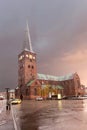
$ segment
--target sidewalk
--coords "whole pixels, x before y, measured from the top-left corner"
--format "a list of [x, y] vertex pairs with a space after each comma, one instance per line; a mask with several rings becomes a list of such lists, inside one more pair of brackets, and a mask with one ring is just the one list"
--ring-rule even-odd
[[0, 114], [0, 130], [14, 130], [14, 126], [12, 116], [11, 111], [7, 110], [9, 111], [6, 111], [5, 106], [3, 110]]

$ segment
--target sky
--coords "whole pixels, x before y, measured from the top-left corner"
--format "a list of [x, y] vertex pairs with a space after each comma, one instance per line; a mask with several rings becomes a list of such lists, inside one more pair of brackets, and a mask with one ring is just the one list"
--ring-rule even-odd
[[77, 72], [80, 77], [81, 81], [81, 83], [87, 86], [87, 0], [14, 0], [0, 0], [0, 90], [4, 91], [6, 87], [13, 88], [15, 88], [18, 84], [18, 55], [22, 50], [25, 38], [26, 20], [28, 20], [30, 31], [31, 38], [33, 49], [37, 54], [37, 68], [39, 73], [49, 74], [58, 76], [65, 75], [71, 73]]

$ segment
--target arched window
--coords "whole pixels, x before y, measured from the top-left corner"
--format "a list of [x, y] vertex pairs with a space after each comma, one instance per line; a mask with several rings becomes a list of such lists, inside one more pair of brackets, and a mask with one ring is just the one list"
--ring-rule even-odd
[[32, 66], [32, 70], [34, 68], [33, 64]]
[[28, 65], [28, 68], [30, 68], [30, 65]]

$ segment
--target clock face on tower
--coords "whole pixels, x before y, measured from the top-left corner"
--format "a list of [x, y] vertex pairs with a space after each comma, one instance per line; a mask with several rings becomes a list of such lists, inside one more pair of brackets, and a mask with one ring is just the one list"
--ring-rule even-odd
[[21, 55], [19, 58], [19, 60], [22, 60], [24, 57], [24, 55]]
[[23, 56], [21, 55], [19, 58], [19, 60], [22, 60]]
[[31, 60], [33, 58], [31, 54], [30, 53], [29, 57]]
[[28, 54], [26, 54], [27, 59], [28, 58]]

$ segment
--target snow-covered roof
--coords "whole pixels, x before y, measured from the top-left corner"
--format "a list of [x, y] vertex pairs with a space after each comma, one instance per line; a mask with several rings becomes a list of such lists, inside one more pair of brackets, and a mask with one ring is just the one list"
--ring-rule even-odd
[[16, 88], [17, 89], [19, 89], [18, 85]]
[[28, 82], [27, 85], [28, 86], [30, 86], [33, 82], [34, 84], [35, 80], [32, 80]]
[[72, 79], [74, 78], [74, 74], [76, 73], [72, 73], [64, 76], [54, 76], [50, 75], [40, 74], [38, 72], [37, 77], [39, 79], [44, 80], [48, 80], [59, 81], [63, 81], [67, 80]]
[[29, 51], [29, 49], [25, 48], [24, 49], [25, 51]]
[[14, 93], [15, 91], [16, 90], [12, 89], [8, 91]]

